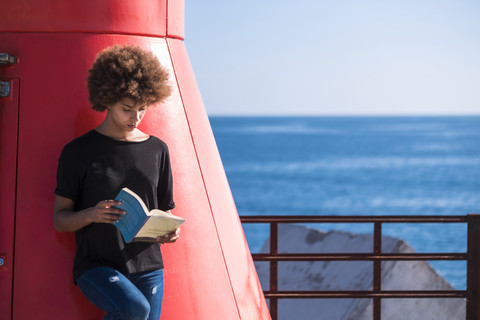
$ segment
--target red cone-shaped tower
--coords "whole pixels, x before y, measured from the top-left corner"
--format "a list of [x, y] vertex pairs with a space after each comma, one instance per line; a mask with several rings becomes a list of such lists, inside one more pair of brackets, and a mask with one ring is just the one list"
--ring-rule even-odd
[[72, 282], [71, 269], [75, 249], [74, 235], [57, 233], [53, 227], [52, 216], [57, 160], [63, 146], [69, 141], [93, 128], [103, 120], [103, 115], [91, 110], [87, 99], [86, 82], [87, 72], [99, 50], [114, 44], [135, 44], [155, 52], [162, 64], [170, 70], [173, 94], [162, 106], [152, 109], [142, 124], [142, 129], [165, 140], [170, 148], [174, 179], [175, 213], [187, 219], [180, 242], [162, 247], [165, 261], [165, 289], [162, 319], [228, 319], [270, 319], [268, 311], [230, 190], [184, 44], [184, 1], [111, 0], [57, 1], [0, 0], [0, 54], [0, 101], [0, 319], [101, 319], [103, 314], [86, 300]]

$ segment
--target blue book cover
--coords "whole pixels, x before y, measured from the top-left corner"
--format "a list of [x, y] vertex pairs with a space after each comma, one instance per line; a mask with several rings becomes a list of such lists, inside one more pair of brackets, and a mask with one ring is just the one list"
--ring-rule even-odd
[[156, 238], [174, 231], [182, 224], [186, 221], [185, 220], [170, 213], [155, 209], [149, 212], [148, 209], [141, 198], [132, 191], [127, 188], [123, 188], [114, 200], [122, 201], [122, 205], [116, 207], [126, 211], [126, 215], [123, 216], [113, 224], [121, 231], [123, 237], [126, 242], [131, 242], [135, 240], [144, 241], [149, 241], [154, 242]]

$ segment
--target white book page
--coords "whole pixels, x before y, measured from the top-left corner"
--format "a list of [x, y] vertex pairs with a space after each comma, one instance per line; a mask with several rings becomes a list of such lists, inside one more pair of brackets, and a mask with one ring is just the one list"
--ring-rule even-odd
[[183, 218], [178, 217], [166, 212], [159, 210], [152, 210], [150, 213], [150, 217], [141, 229], [136, 236], [140, 238], [147, 237], [154, 238], [165, 235], [178, 229], [185, 221]]

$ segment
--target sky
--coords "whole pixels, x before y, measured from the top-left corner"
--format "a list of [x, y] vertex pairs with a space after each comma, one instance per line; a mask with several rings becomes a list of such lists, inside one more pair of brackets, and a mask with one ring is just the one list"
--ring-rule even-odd
[[378, 1], [366, 0], [185, 0], [185, 42], [207, 112], [213, 115], [480, 115], [480, 0], [384, 0]]

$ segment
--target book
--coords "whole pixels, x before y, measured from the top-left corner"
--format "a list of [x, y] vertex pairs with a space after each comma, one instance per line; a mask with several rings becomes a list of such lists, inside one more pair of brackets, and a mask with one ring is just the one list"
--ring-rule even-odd
[[157, 209], [149, 211], [142, 199], [134, 192], [127, 188], [123, 188], [119, 193], [115, 199], [123, 204], [114, 207], [125, 210], [126, 214], [121, 217], [122, 218], [113, 223], [121, 232], [124, 239], [127, 243], [134, 241], [139, 241], [156, 242], [156, 237], [165, 235], [174, 231], [182, 225], [185, 221], [184, 219], [167, 212]]

